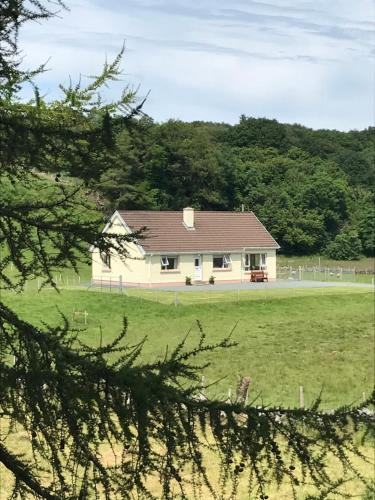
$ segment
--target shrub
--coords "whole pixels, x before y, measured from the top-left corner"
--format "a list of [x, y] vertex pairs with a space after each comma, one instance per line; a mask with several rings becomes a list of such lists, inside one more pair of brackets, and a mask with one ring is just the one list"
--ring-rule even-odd
[[192, 280], [190, 276], [186, 276], [185, 279], [185, 285], [190, 285], [192, 284]]
[[212, 284], [212, 286], [215, 282], [215, 278], [212, 274], [212, 276], [210, 276], [209, 280], [209, 284]]
[[356, 260], [360, 258], [362, 251], [362, 245], [357, 232], [353, 230], [344, 230], [335, 237], [335, 238], [326, 248], [326, 255], [332, 259], [339, 260]]

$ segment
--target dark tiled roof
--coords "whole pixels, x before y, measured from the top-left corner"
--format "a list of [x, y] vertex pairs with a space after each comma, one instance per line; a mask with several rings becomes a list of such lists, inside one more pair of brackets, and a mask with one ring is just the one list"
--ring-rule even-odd
[[187, 229], [183, 223], [183, 211], [126, 211], [118, 210], [120, 215], [131, 230], [138, 230], [142, 227], [148, 227], [144, 238], [139, 242], [146, 252], [180, 252], [229, 251], [241, 250], [245, 247], [279, 248], [277, 243], [253, 213], [249, 212], [194, 211], [194, 230]]

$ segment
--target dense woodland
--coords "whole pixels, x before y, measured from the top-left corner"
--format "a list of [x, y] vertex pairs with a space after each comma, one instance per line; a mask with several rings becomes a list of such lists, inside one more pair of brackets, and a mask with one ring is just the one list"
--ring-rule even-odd
[[281, 245], [283, 253], [307, 254], [320, 252], [337, 259], [354, 259], [363, 254], [369, 256], [374, 255], [374, 182], [375, 178], [374, 155], [375, 127], [360, 131], [343, 132], [327, 130], [314, 130], [298, 125], [282, 124], [274, 120], [241, 116], [238, 124], [232, 126], [224, 123], [198, 122], [189, 123], [173, 120], [160, 124], [145, 116], [125, 125], [121, 120], [113, 121], [106, 115], [103, 124], [107, 131], [106, 139], [112, 150], [111, 160], [98, 157], [97, 162], [88, 164], [84, 170], [77, 171], [66, 166], [57, 165], [74, 177], [82, 178], [102, 194], [109, 212], [112, 208], [175, 210], [191, 205], [199, 209], [214, 210], [253, 210]]

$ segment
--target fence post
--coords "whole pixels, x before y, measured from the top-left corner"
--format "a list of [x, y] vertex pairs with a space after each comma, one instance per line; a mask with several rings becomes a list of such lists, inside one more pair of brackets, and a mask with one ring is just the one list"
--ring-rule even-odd
[[111, 293], [112, 286], [111, 279], [111, 275], [109, 278], [110, 284], [109, 282], [110, 286], [109, 289], [110, 287], [110, 291]]
[[119, 285], [120, 293], [122, 293], [122, 275], [119, 275]]
[[231, 402], [232, 391], [230, 387], [228, 390], [228, 400]]
[[299, 402], [300, 408], [304, 408], [305, 406], [304, 395], [304, 391], [303, 386], [299, 386]]
[[302, 278], [302, 268], [303, 267], [299, 266], [299, 279], [301, 282]]
[[202, 375], [201, 380], [201, 392], [202, 396], [205, 396], [205, 377], [206, 376]]

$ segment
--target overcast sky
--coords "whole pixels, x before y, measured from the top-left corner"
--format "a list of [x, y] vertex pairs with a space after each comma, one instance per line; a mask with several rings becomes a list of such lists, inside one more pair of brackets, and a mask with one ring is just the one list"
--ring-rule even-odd
[[[20, 34], [26, 66], [32, 67], [49, 59], [49, 71], [39, 78], [39, 85], [48, 98], [56, 97], [57, 83], [79, 78], [80, 73], [84, 75], [97, 74], [105, 58], [114, 57], [125, 40], [126, 52], [123, 64], [123, 82], [138, 87], [140, 97], [151, 91], [144, 110], [158, 122], [170, 119], [223, 121], [235, 124], [241, 114], [258, 117], [275, 118], [283, 122], [297, 122], [314, 128], [361, 129], [374, 124], [374, 40], [375, 2], [369, 0], [193, 0], [66, 0], [71, 11], [60, 13], [60, 17], [41, 24], [28, 25]], [[121, 85], [114, 84], [106, 95], [117, 96]]]

